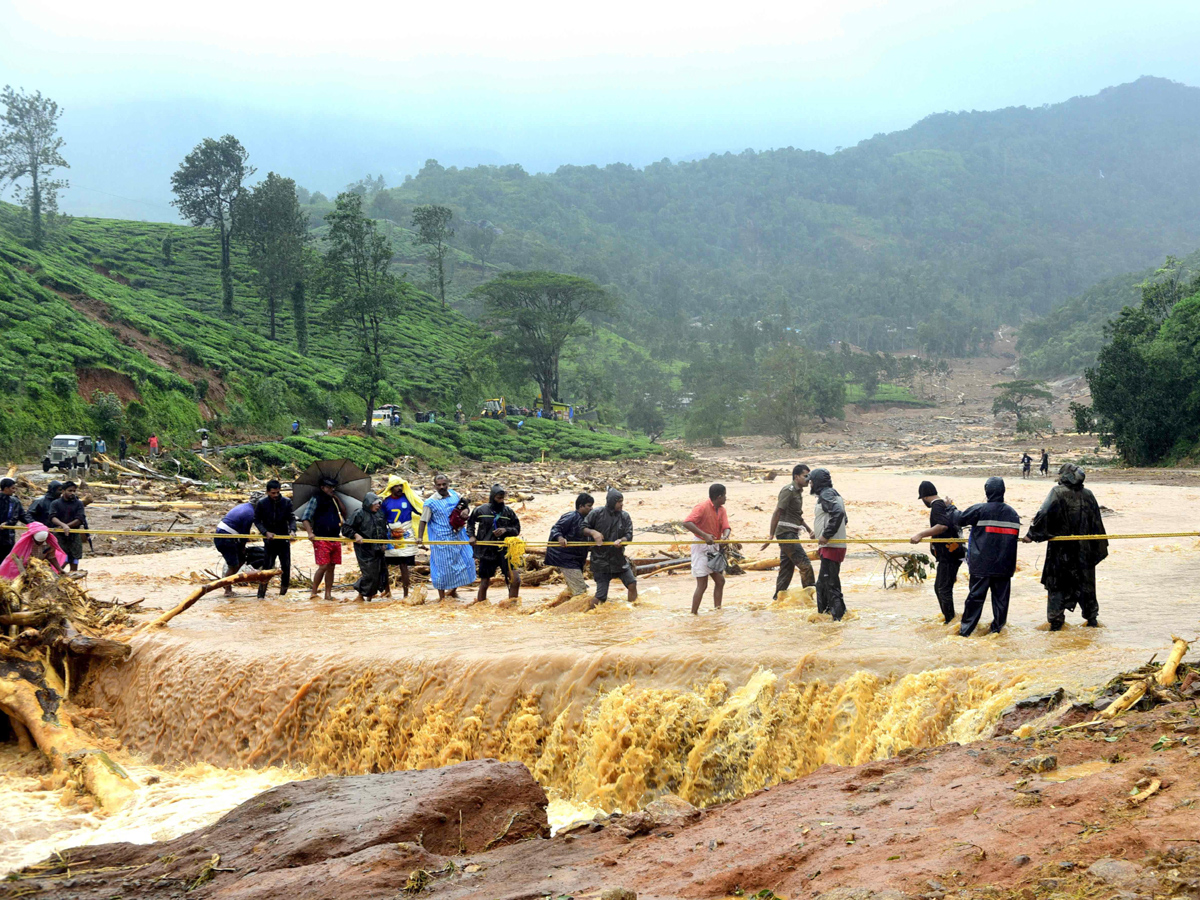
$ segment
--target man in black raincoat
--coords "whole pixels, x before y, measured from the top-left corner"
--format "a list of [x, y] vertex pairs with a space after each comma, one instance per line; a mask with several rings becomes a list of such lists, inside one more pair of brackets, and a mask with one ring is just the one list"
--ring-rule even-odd
[[[1095, 566], [1108, 556], [1108, 540], [1056, 541], [1048, 543], [1041, 582], [1047, 591], [1047, 619], [1053, 632], [1061, 629], [1065, 621], [1065, 612], [1078, 606], [1089, 627], [1098, 627], [1099, 608], [1095, 585]], [[1081, 467], [1068, 463], [1060, 467], [1058, 484], [1053, 487], [1035, 516], [1023, 542], [1040, 542], [1063, 535], [1106, 534], [1099, 505], [1091, 491], [1083, 487], [1085, 472]]]
[[[357, 594], [355, 601], [370, 600], [383, 589], [383, 579], [387, 577], [384, 556], [388, 544], [379, 542], [388, 538], [390, 533], [386, 518], [381, 510], [382, 500], [374, 492], [368, 492], [361, 507], [342, 526], [342, 535], [355, 541], [354, 548], [361, 575], [355, 583]], [[370, 544], [363, 541], [375, 541]]]
[[39, 522], [47, 527], [51, 527], [50, 507], [60, 497], [63, 487], [62, 482], [53, 479], [49, 484], [45, 495], [35, 500], [28, 510], [28, 514], [31, 520]]
[[474, 547], [479, 578], [479, 584], [476, 602], [486, 602], [490, 579], [499, 571], [506, 581], [510, 600], [517, 598], [521, 582], [519, 573], [511, 568], [505, 546], [480, 546], [479, 542], [497, 542], [520, 535], [521, 527], [517, 513], [505, 503], [507, 490], [499, 484], [492, 484], [488, 503], [476, 507], [468, 517], [467, 530]]
[[[33, 521], [30, 515], [25, 509], [16, 495], [16, 480], [6, 477], [0, 480], [0, 525], [15, 526], [22, 524], [28, 524]], [[0, 532], [0, 562], [14, 549], [16, 531], [11, 528], [2, 528]]]
[[627, 589], [629, 602], [635, 602], [638, 595], [636, 576], [625, 555], [624, 543], [633, 539], [633, 529], [630, 515], [623, 510], [623, 494], [614, 488], [609, 488], [604, 506], [589, 513], [585, 519], [586, 527], [599, 534], [602, 540], [612, 546], [596, 546], [592, 551], [591, 567], [596, 584], [593, 606], [607, 601], [610, 581], [618, 577]]
[[1002, 478], [994, 476], [985, 481], [985, 503], [976, 504], [961, 512], [951, 507], [947, 520], [951, 527], [971, 526], [967, 557], [970, 579], [959, 630], [961, 636], [969, 636], [979, 623], [985, 599], [990, 590], [993, 614], [990, 632], [998, 633], [1006, 623], [1012, 576], [1015, 572], [1020, 521], [1018, 513], [1004, 501], [1005, 484]]

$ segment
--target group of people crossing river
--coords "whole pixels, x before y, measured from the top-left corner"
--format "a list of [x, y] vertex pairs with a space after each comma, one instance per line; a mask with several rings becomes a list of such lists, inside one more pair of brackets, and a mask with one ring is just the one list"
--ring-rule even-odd
[[[418, 548], [429, 550], [429, 579], [439, 598], [458, 598], [458, 590], [479, 581], [474, 601], [486, 602], [491, 579], [500, 574], [512, 599], [520, 595], [520, 570], [510, 562], [509, 547], [523, 532], [503, 485], [493, 484], [486, 502], [472, 509], [444, 474], [437, 474], [430, 495], [423, 498], [403, 476], [391, 475], [382, 496], [367, 492], [361, 506], [350, 513], [334, 478], [323, 478], [312, 498], [297, 511], [278, 480], [267, 481], [265, 491], [227, 511], [212, 536], [229, 577], [244, 568], [280, 569], [279, 593], [290, 590], [292, 543], [302, 527], [313, 546], [315, 566], [311, 597], [332, 600], [336, 567], [342, 563], [342, 543], [351, 541], [361, 574], [354, 585], [358, 601], [391, 596], [391, 568], [398, 568], [403, 596], [408, 597]], [[1091, 491], [1084, 487], [1085, 470], [1068, 462], [1022, 537], [1019, 513], [1004, 501], [1005, 483], [999, 476], [986, 479], [983, 501], [961, 510], [928, 480], [919, 482], [917, 498], [929, 511], [929, 526], [909, 538], [915, 544], [931, 539], [936, 568], [934, 594], [947, 625], [956, 618], [954, 588], [964, 558], [970, 575], [958, 633], [967, 637], [977, 628], [989, 595], [993, 616], [988, 631], [999, 632], [1007, 621], [1011, 580], [1016, 568], [1017, 544], [1072, 536], [1105, 534], [1100, 507]], [[803, 588], [812, 588], [818, 613], [840, 622], [848, 611], [839, 573], [848, 550], [848, 510], [827, 469], [798, 464], [778, 495], [762, 550], [776, 542], [781, 553], [774, 597], [789, 589], [797, 571]], [[572, 596], [588, 595], [591, 608], [607, 601], [612, 580], [619, 578], [631, 603], [638, 598], [637, 575], [625, 552], [635, 530], [620, 490], [609, 488], [600, 507], [589, 493], [578, 494], [573, 509], [561, 514], [549, 532], [545, 561], [560, 572]], [[15, 482], [7, 477], [0, 485], [0, 547], [5, 548], [0, 577], [15, 578], [31, 557], [43, 558], [59, 570], [78, 564], [88, 520], [72, 484], [52, 483], [49, 492], [26, 511], [15, 496]], [[1106, 538], [1049, 542], [1041, 580], [1047, 592], [1047, 619], [1052, 631], [1063, 628], [1067, 611], [1079, 608], [1087, 626], [1099, 626], [1095, 567], [1108, 556]], [[690, 610], [697, 615], [711, 582], [714, 608], [722, 607], [731, 532], [725, 485], [714, 484], [682, 523], [691, 536], [691, 572], [696, 581]], [[804, 494], [814, 499], [812, 526], [805, 519]], [[595, 589], [590, 594], [584, 572], [589, 559]], [[804, 543], [815, 543], [816, 573]], [[250, 546], [254, 530], [262, 536], [262, 547]], [[14, 544], [15, 526], [28, 526]], [[258, 586], [258, 598], [266, 597], [267, 583]]]

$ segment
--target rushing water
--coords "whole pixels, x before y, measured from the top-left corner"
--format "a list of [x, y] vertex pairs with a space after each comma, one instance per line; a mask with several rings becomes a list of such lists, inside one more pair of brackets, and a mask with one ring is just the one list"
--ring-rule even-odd
[[[851, 765], [917, 747], [981, 736], [1016, 697], [1060, 685], [1081, 692], [1165, 645], [1171, 632], [1195, 628], [1200, 600], [1175, 588], [1200, 574], [1194, 540], [1117, 544], [1099, 576], [1104, 628], [1045, 632], [1037, 548], [1023, 548], [1006, 632], [964, 640], [940, 623], [930, 585], [883, 591], [878, 556], [866, 548], [852, 552], [842, 575], [853, 617], [837, 625], [802, 605], [770, 603], [774, 572], [730, 578], [723, 611], [687, 614], [692, 579], [684, 575], [643, 579], [643, 598], [635, 608], [617, 599], [593, 613], [539, 613], [445, 604], [419, 607], [312, 603], [303, 592], [296, 598], [206, 600], [159, 633], [138, 637], [130, 662], [98, 671], [83, 689], [87, 701], [109, 713], [142, 781], [137, 806], [107, 820], [68, 808], [46, 812], [58, 794], [11, 775], [0, 789], [23, 802], [0, 803], [0, 836], [19, 849], [0, 858], [0, 868], [79, 840], [151, 840], [172, 836], [210, 820], [268, 785], [297, 776], [432, 767], [485, 756], [522, 761], [548, 790], [559, 822], [598, 810], [634, 809], [669, 791], [700, 806], [730, 799], [829, 764]], [[912, 500], [917, 479], [869, 471], [839, 477], [856, 533], [908, 534], [924, 525], [923, 509]], [[167, 605], [189, 588], [168, 576], [212, 563], [203, 550], [155, 556], [93, 563], [93, 591]], [[1144, 485], [1102, 485], [1096, 491], [1111, 509], [1110, 530], [1138, 531], [1176, 528], [1162, 501], [1186, 492]], [[730, 485], [734, 534], [760, 533], [777, 488], [767, 485]], [[636, 524], [677, 519], [701, 488], [672, 488], [626, 500]], [[524, 513], [528, 532], [545, 531], [568, 497], [534, 503]], [[1008, 498], [1028, 518], [1048, 485], [1015, 482]], [[946, 478], [943, 490], [965, 505], [979, 488], [975, 481]], [[558, 590], [527, 591], [528, 602]]]

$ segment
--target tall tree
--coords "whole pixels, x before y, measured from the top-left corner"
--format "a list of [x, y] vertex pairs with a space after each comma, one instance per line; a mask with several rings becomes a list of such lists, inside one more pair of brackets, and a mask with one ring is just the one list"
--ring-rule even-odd
[[57, 208], [57, 191], [68, 186], [68, 181], [50, 178], [55, 168], [70, 168], [60, 152], [65, 142], [56, 133], [61, 112], [55, 102], [37, 92], [32, 94], [6, 86], [0, 96], [7, 110], [0, 122], [0, 183], [6, 180], [11, 184], [28, 177], [29, 185], [17, 187], [17, 198], [31, 213], [31, 245], [41, 247], [44, 236], [42, 217], [43, 211], [54, 213]]
[[212, 226], [218, 230], [220, 240], [223, 313], [228, 316], [233, 314], [233, 284], [230, 254], [230, 246], [235, 224], [234, 211], [243, 189], [243, 182], [256, 171], [247, 164], [248, 153], [233, 135], [225, 135], [219, 141], [207, 137], [187, 155], [171, 179], [176, 199], [173, 203], [191, 224], [198, 227]]
[[798, 448], [807, 420], [816, 417], [843, 417], [846, 388], [844, 380], [838, 377], [832, 362], [816, 353], [792, 344], [781, 344], [767, 353], [758, 372], [759, 387], [751, 396], [745, 423], [752, 429], [777, 436], [789, 447]]
[[296, 343], [298, 351], [302, 354], [306, 354], [308, 349], [308, 329], [307, 306], [305, 284], [303, 280], [296, 280], [293, 285], [291, 292], [292, 311]]
[[478, 260], [481, 266], [486, 266], [487, 259], [497, 236], [497, 230], [490, 222], [471, 223], [465, 233], [467, 243]]
[[412, 225], [417, 229], [418, 242], [426, 246], [431, 278], [436, 287], [443, 306], [446, 302], [446, 282], [445, 261], [450, 249], [448, 241], [456, 234], [450, 226], [454, 213], [447, 207], [436, 205], [428, 205], [415, 207], [412, 217]]
[[270, 339], [275, 340], [277, 307], [298, 282], [302, 282], [304, 247], [308, 240], [308, 215], [301, 210], [293, 180], [270, 172], [266, 179], [251, 190], [243, 192], [236, 209], [239, 231], [246, 243], [255, 273], [255, 279], [268, 308]]
[[359, 345], [358, 355], [347, 370], [344, 384], [365, 401], [365, 429], [369, 435], [373, 430], [372, 413], [386, 373], [383, 361], [382, 325], [391, 317], [402, 312], [404, 288], [387, 269], [394, 253], [391, 243], [378, 232], [376, 222], [364, 215], [361, 195], [345, 192], [336, 197], [334, 210], [326, 214], [325, 221], [329, 226], [323, 272], [326, 289], [337, 301], [331, 311], [331, 318], [353, 328]]
[[993, 403], [993, 414], [998, 416], [1004, 413], [1012, 413], [1016, 418], [1016, 429], [1020, 432], [1034, 430], [1035, 414], [1040, 403], [1054, 399], [1052, 393], [1046, 389], [1043, 382], [1028, 380], [1016, 380], [993, 385], [999, 392]]
[[544, 271], [507, 272], [475, 289], [473, 294], [483, 299], [487, 324], [498, 331], [509, 353], [523, 363], [541, 390], [544, 411], [549, 416], [559, 391], [559, 359], [564, 346], [571, 337], [587, 333], [588, 329], [579, 319], [589, 314], [610, 315], [618, 309], [618, 300], [594, 282], [586, 278]]

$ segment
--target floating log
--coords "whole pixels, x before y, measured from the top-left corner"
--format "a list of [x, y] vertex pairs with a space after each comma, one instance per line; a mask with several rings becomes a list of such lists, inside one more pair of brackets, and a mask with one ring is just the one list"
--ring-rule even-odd
[[240, 573], [213, 581], [201, 586], [182, 602], [174, 608], [155, 619], [138, 627], [134, 632], [140, 632], [165, 626], [172, 619], [188, 609], [209, 592], [229, 586], [239, 584], [268, 582], [272, 578], [281, 574], [280, 568], [254, 572]]
[[1166, 687], [1174, 683], [1177, 678], [1177, 670], [1189, 645], [1184, 639], [1172, 636], [1173, 644], [1171, 653], [1155, 679], [1149, 676], [1133, 684], [1119, 697], [1099, 714], [1099, 720], [1111, 719], [1138, 703], [1145, 695], [1154, 681], [1160, 686]]

